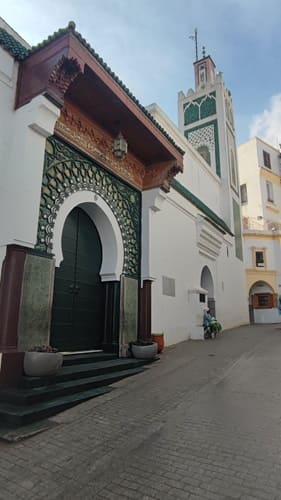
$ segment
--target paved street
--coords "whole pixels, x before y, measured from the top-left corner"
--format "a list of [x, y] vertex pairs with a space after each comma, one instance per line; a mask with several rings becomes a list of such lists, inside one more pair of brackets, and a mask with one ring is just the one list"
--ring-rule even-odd
[[155, 363], [144, 373], [119, 382], [111, 393], [69, 410], [53, 418], [57, 425], [47, 431], [17, 443], [0, 442], [0, 498], [5, 500], [26, 499], [82, 499], [107, 500], [132, 499], [141, 500], [160, 499], [217, 500], [221, 499], [262, 500], [281, 499], [281, 327], [277, 325], [243, 327], [228, 331], [215, 340], [186, 342], [166, 350], [159, 362]]

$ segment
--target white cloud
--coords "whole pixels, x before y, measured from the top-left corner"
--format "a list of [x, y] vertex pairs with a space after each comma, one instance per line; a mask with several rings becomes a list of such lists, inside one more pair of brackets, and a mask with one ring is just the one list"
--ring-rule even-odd
[[259, 114], [255, 115], [250, 126], [250, 137], [259, 136], [276, 147], [281, 141], [281, 93], [271, 97], [269, 107]]

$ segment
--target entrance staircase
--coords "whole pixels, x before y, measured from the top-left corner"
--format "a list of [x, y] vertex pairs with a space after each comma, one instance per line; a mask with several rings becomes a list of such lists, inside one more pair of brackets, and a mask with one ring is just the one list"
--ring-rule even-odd
[[23, 376], [17, 388], [1, 388], [0, 393], [0, 421], [3, 425], [15, 427], [25, 425], [46, 418], [87, 400], [106, 393], [113, 389], [110, 384], [143, 371], [147, 361], [128, 358], [117, 358], [117, 355], [100, 352], [92, 353], [74, 354], [64, 355], [63, 366], [56, 376], [48, 377], [31, 377]]

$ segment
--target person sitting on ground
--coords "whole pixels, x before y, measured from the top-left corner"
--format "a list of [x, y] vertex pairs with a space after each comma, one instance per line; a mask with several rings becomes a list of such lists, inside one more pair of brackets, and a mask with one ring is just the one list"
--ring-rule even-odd
[[213, 336], [215, 338], [217, 334], [218, 333], [220, 332], [222, 328], [220, 323], [219, 323], [215, 317], [212, 317], [209, 323], [210, 328]]
[[212, 321], [212, 315], [211, 317], [210, 311], [209, 309], [205, 309], [204, 311], [203, 322], [203, 326], [207, 328], [209, 326], [211, 319]]
[[205, 309], [204, 312], [203, 318], [204, 336], [207, 340], [207, 338], [211, 338], [211, 332], [210, 323], [212, 318], [209, 309]]
[[216, 320], [216, 318], [211, 316], [209, 308], [203, 311], [205, 312], [204, 313], [203, 324], [205, 332], [209, 332], [209, 336], [210, 338], [214, 337], [215, 338], [218, 332], [219, 333], [220, 332], [222, 328], [220, 323]]

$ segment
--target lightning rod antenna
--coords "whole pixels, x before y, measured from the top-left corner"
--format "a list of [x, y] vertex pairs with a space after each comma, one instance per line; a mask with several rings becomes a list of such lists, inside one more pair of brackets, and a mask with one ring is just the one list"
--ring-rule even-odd
[[196, 61], [198, 61], [198, 31], [196, 27], [194, 30], [194, 35], [190, 35], [189, 38], [190, 39], [194, 40], [195, 46], [195, 51]]

